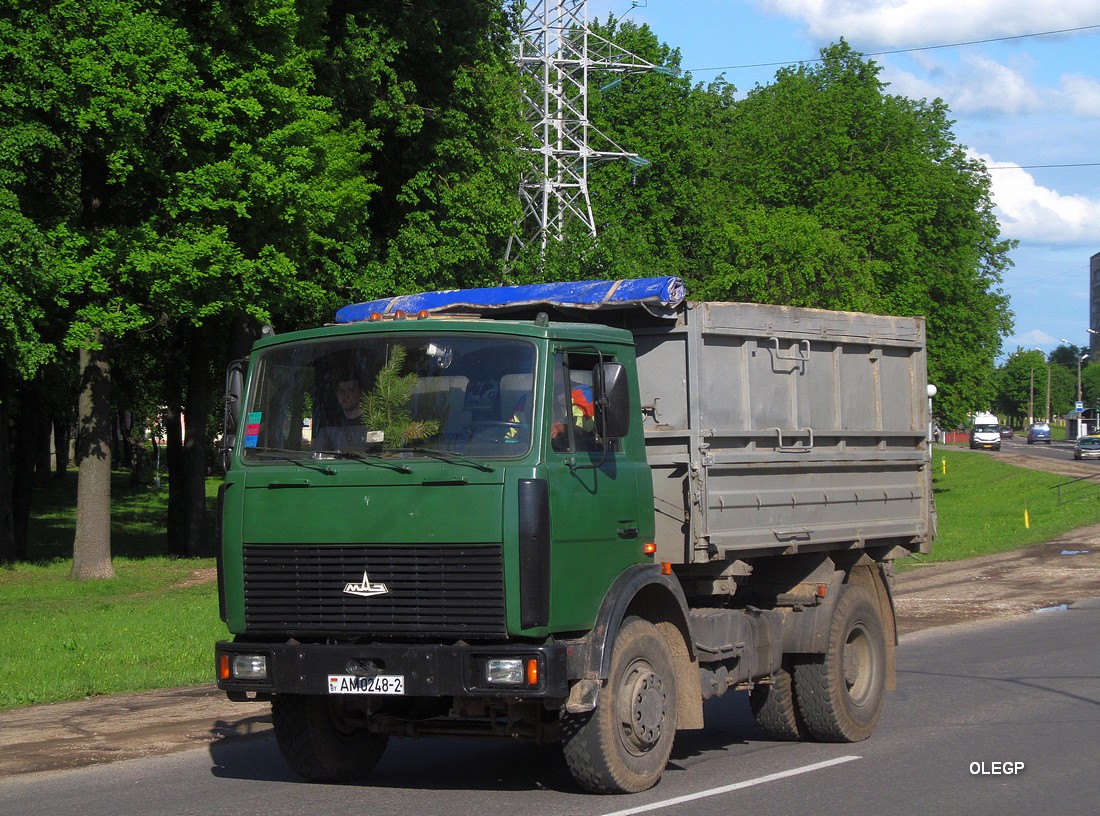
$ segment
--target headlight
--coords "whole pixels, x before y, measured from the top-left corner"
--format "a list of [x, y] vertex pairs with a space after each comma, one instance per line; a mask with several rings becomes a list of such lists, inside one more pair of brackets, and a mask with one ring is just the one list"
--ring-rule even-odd
[[523, 659], [489, 659], [486, 664], [486, 680], [489, 684], [520, 685], [524, 683], [525, 668]]
[[234, 680], [266, 680], [268, 676], [267, 661], [266, 655], [256, 655], [238, 654], [231, 657], [231, 674]]
[[485, 680], [488, 685], [515, 686], [523, 686], [530, 689], [538, 688], [540, 684], [541, 662], [539, 657], [528, 656], [520, 658], [490, 658], [485, 661]]

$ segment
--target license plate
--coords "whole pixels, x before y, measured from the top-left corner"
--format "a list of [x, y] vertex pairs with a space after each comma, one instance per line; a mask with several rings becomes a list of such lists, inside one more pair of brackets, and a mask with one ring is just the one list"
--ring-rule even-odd
[[371, 677], [362, 677], [350, 675], [328, 675], [328, 690], [330, 694], [363, 694], [386, 695], [405, 695], [404, 675], [379, 675]]

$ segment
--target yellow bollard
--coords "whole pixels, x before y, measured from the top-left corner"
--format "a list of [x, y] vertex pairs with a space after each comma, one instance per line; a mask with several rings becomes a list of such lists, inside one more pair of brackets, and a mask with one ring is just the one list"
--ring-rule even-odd
[[946, 458], [941, 458], [942, 471], [943, 475], [946, 475]]
[[1030, 529], [1030, 525], [1029, 514], [1027, 508], [1025, 508], [1024, 513], [1024, 521], [1025, 529]]

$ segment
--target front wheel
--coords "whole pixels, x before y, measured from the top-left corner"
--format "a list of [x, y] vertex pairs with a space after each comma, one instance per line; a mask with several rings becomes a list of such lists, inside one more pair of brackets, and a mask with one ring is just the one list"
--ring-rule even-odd
[[321, 696], [279, 695], [272, 700], [273, 727], [279, 749], [292, 770], [311, 781], [342, 783], [356, 782], [366, 779], [380, 760], [388, 740], [388, 736], [369, 732], [361, 720], [350, 717], [342, 701]]
[[885, 696], [887, 662], [884, 629], [879, 609], [868, 590], [862, 586], [844, 585], [834, 610], [825, 654], [796, 664], [794, 668], [794, 685], [798, 709], [810, 733], [816, 740], [830, 742], [851, 742], [863, 740], [871, 735], [879, 717]]
[[648, 789], [658, 782], [670, 756], [677, 723], [678, 697], [671, 652], [660, 631], [651, 622], [630, 616], [624, 623], [614, 643], [609, 679], [595, 711], [580, 715], [563, 715], [564, 755], [574, 779], [586, 790], [599, 793], [633, 793]]

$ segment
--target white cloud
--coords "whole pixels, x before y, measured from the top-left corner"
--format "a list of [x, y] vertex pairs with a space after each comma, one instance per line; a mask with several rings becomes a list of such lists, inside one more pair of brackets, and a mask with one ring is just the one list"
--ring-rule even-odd
[[1014, 349], [1019, 346], [1025, 350], [1031, 350], [1037, 347], [1043, 347], [1052, 348], [1060, 341], [1041, 329], [1033, 329], [1023, 333], [1015, 335], [1006, 339], [1004, 343], [1004, 349]]
[[866, 0], [758, 0], [758, 5], [767, 10], [805, 21], [809, 34], [817, 39], [833, 40], [841, 35], [858, 44], [861, 50], [873, 47], [904, 47], [1029, 34], [1097, 24], [1095, 0], [1062, 0], [1058, 3], [1040, 3], [1033, 0]]
[[[1055, 8], [1027, 1], [960, 0], [757, 0], [765, 8], [805, 22], [809, 35], [825, 42], [844, 36], [859, 50], [867, 52], [1014, 36], [1098, 24], [1095, 0], [1066, 0]], [[1053, 78], [1037, 83], [1036, 74], [1041, 68], [1022, 50], [1009, 62], [999, 62], [974, 49], [911, 51], [906, 56], [915, 73], [897, 67], [900, 60], [885, 54], [874, 59], [884, 66], [882, 78], [890, 84], [890, 92], [914, 98], [944, 98], [955, 115], [1014, 116], [1062, 112], [1077, 116], [1100, 117], [1100, 80], [1082, 73], [1064, 73], [1056, 85]]]
[[890, 92], [917, 98], [943, 98], [954, 113], [1020, 115], [1045, 111], [1051, 108], [1051, 92], [1035, 86], [1029, 77], [1030, 67], [1025, 59], [1009, 66], [978, 54], [964, 55], [958, 65], [941, 63], [925, 57], [916, 60], [928, 79], [921, 79], [910, 73], [888, 66], [884, 71], [883, 79], [890, 83]]
[[1100, 235], [1100, 201], [1080, 195], [1066, 195], [1039, 185], [1031, 175], [1014, 163], [995, 161], [987, 155], [977, 155], [991, 168], [992, 196], [1003, 233], [1007, 237], [1048, 245], [1094, 245]]
[[1100, 82], [1093, 78], [1078, 74], [1068, 74], [1061, 77], [1061, 96], [1066, 108], [1072, 111], [1075, 115], [1091, 117], [1100, 117]]
[[1062, 74], [1057, 87], [1044, 87], [1032, 82], [1030, 62], [1022, 57], [1011, 64], [1004, 64], [980, 55], [965, 55], [957, 66], [936, 61], [925, 56], [914, 60], [924, 75], [920, 76], [887, 63], [884, 67], [882, 79], [889, 84], [888, 92], [911, 98], [943, 98], [955, 115], [1006, 116], [1046, 115], [1060, 113], [1083, 118], [1100, 118], [1100, 80], [1080, 74]]

